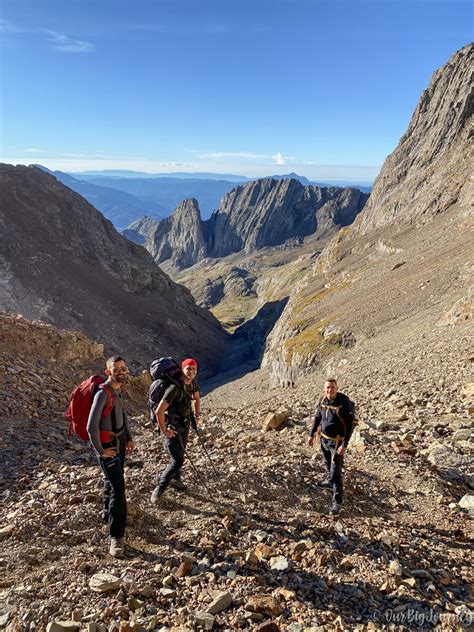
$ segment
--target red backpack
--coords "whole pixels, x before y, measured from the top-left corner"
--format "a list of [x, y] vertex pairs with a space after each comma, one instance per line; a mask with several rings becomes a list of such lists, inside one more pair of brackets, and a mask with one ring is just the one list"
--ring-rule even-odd
[[69, 435], [74, 433], [85, 441], [89, 441], [89, 435], [87, 431], [87, 424], [94, 397], [99, 388], [103, 389], [107, 395], [108, 401], [102, 413], [102, 418], [110, 415], [114, 406], [114, 397], [112, 391], [103, 383], [106, 381], [101, 375], [93, 375], [75, 388], [70, 395], [70, 403], [65, 415], [69, 421]]

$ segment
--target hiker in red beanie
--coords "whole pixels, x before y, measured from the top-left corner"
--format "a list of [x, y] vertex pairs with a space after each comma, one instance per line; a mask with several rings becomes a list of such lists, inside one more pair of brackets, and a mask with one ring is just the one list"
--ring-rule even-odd
[[195, 379], [197, 372], [197, 362], [189, 357], [181, 364], [182, 378], [178, 381], [173, 381], [166, 389], [156, 409], [156, 415], [158, 423], [164, 435], [167, 449], [171, 460], [159, 476], [157, 487], [153, 490], [150, 501], [155, 504], [160, 504], [162, 496], [171, 483], [179, 491], [185, 491], [186, 487], [181, 480], [181, 469], [185, 459], [186, 448], [191, 424], [196, 428], [196, 423], [199, 418], [200, 406], [199, 387]]
[[197, 370], [197, 363], [195, 359], [188, 358], [183, 361], [181, 366], [185, 380], [185, 389], [191, 398], [194, 416], [196, 426], [199, 422], [201, 404], [200, 397], [199, 386], [196, 380]]

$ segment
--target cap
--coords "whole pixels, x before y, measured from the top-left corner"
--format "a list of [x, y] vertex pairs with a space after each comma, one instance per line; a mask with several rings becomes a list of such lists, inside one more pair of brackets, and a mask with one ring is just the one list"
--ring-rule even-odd
[[186, 368], [188, 366], [193, 366], [197, 368], [197, 364], [196, 360], [190, 358], [186, 358], [182, 363], [182, 369]]

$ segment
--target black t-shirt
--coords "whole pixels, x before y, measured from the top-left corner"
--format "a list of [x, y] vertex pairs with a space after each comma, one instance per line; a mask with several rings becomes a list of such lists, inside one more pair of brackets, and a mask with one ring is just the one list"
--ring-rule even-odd
[[193, 379], [191, 383], [189, 384], [184, 385], [184, 387], [186, 391], [193, 400], [194, 398], [194, 394], [199, 391], [199, 386], [196, 380]]
[[191, 397], [187, 390], [182, 389], [175, 385], [170, 385], [166, 390], [163, 396], [163, 400], [170, 404], [166, 412], [170, 415], [176, 415], [183, 419], [190, 418], [192, 410], [192, 402]]

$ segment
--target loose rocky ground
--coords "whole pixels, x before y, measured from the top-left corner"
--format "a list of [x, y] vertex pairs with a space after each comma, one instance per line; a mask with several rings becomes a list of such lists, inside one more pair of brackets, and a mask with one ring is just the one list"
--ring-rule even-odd
[[[235, 630], [380, 630], [396, 624], [401, 629], [419, 628], [458, 629], [470, 622], [472, 569], [469, 513], [459, 502], [472, 492], [472, 416], [472, 385], [469, 381], [468, 332], [462, 325], [452, 343], [432, 335], [413, 348], [400, 336], [400, 355], [390, 358], [381, 341], [370, 357], [354, 349], [299, 381], [294, 389], [272, 388], [263, 370], [213, 389], [205, 398], [202, 436], [213, 465], [194, 436], [185, 468], [188, 493], [170, 490], [162, 507], [150, 506], [149, 497], [166, 455], [138, 404], [146, 389], [139, 377], [130, 384], [132, 421], [137, 448], [126, 469], [130, 515], [127, 557], [119, 562], [109, 556], [106, 528], [100, 521], [102, 479], [88, 445], [68, 436], [63, 412], [70, 387], [92, 369], [8, 352], [0, 356], [5, 391], [27, 392], [31, 396], [6, 409], [2, 403], [1, 555], [0, 622], [9, 632], [24, 630]], [[342, 386], [358, 402], [360, 421], [345, 462], [346, 497], [342, 513], [336, 519], [328, 515], [330, 495], [314, 486], [323, 473], [321, 455], [305, 446], [320, 381], [327, 370], [336, 370]], [[269, 411], [284, 411], [286, 420], [278, 430], [264, 432], [261, 425]], [[46, 385], [50, 392], [47, 401], [33, 405]]]

